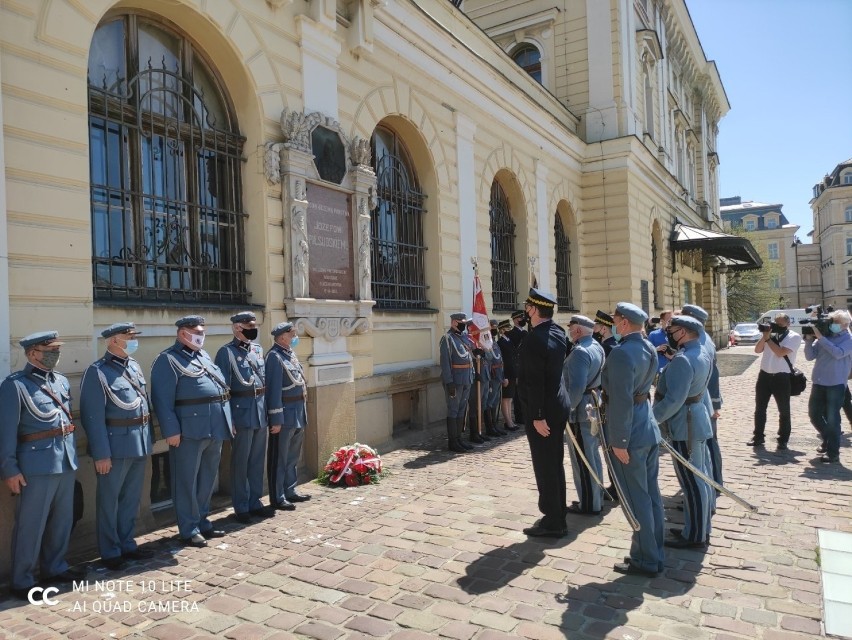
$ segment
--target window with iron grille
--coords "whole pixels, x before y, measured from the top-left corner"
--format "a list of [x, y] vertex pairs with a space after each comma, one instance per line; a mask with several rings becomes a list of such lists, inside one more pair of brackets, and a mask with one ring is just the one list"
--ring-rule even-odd
[[371, 215], [371, 258], [372, 292], [377, 308], [402, 310], [428, 308], [427, 289], [425, 278], [425, 246], [423, 228], [425, 196], [420, 189], [410, 157], [403, 143], [392, 130], [379, 126], [372, 136], [372, 154], [377, 180], [377, 205]]
[[240, 136], [221, 85], [191, 42], [163, 26], [134, 15], [127, 15], [103, 24], [94, 33], [88, 64], [89, 125], [94, 297], [98, 300], [128, 300], [231, 303], [247, 301], [244, 237], [244, 214], [241, 204], [241, 155], [244, 138]]
[[555, 238], [556, 276], [558, 309], [561, 311], [576, 310], [574, 305], [572, 287], [571, 260], [571, 250], [570, 239], [565, 232], [561, 217], [558, 212], [555, 216], [555, 226], [554, 230]]
[[495, 179], [492, 183], [489, 205], [490, 224], [492, 281], [492, 289], [493, 307], [495, 311], [513, 311], [516, 307], [518, 295], [516, 281], [516, 267], [514, 246], [515, 234], [515, 224], [511, 217], [508, 199], [504, 191]]

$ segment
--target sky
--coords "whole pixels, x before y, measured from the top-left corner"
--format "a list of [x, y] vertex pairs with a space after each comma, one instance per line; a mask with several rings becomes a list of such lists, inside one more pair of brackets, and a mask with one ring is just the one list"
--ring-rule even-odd
[[783, 205], [782, 211], [790, 222], [799, 225], [798, 237], [805, 243], [813, 226], [810, 204], [813, 186], [840, 163], [852, 157], [852, 0], [685, 0], [707, 59], [715, 61], [732, 110], [719, 123], [720, 196]]

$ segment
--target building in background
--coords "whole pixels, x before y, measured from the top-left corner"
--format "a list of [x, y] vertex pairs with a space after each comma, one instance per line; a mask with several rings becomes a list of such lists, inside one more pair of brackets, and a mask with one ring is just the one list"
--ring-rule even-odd
[[[813, 197], [810, 203], [813, 214], [813, 242], [818, 248], [821, 282], [821, 301], [826, 305], [830, 305], [837, 309], [852, 309], [852, 158], [839, 164], [817, 184], [813, 188]], [[812, 274], [812, 266], [808, 264], [810, 273]]]
[[[304, 468], [313, 473], [339, 445], [357, 440], [391, 448], [398, 433], [443, 420], [445, 408], [436, 347], [453, 311], [470, 311], [473, 294], [471, 259], [476, 258], [491, 317], [505, 318], [524, 301], [531, 279], [559, 295], [559, 322], [631, 299], [652, 314], [693, 301], [709, 309], [708, 328], [720, 342], [727, 333], [724, 272], [760, 266], [751, 244], [724, 234], [719, 221], [717, 134], [729, 106], [716, 66], [706, 58], [683, 0], [588, 1], [554, 4], [545, 1], [341, 0], [121, 0], [33, 0], [0, 3], [0, 377], [23, 366], [18, 339], [37, 329], [58, 329], [65, 343], [61, 368], [77, 391], [82, 370], [104, 351], [99, 332], [116, 321], [133, 320], [143, 332], [137, 357], [144, 369], [175, 336], [174, 319], [192, 312], [206, 316], [210, 352], [231, 338], [229, 315], [250, 307], [259, 317], [263, 347], [270, 347], [269, 329], [287, 318], [296, 324], [309, 387], [309, 427], [304, 446]], [[152, 510], [169, 504], [166, 442], [157, 442], [139, 522], [153, 526]], [[74, 537], [77, 548], [93, 543], [94, 506], [90, 498]], [[14, 501], [0, 494], [0, 547], [8, 543]], [[95, 481], [92, 465], [84, 455], [78, 477], [91, 497]], [[219, 473], [221, 487], [228, 487], [228, 454]], [[8, 556], [0, 554], [0, 576]]]
[[782, 212], [783, 204], [772, 204], [750, 201], [743, 202], [740, 196], [721, 198], [720, 203], [721, 218], [726, 229], [741, 229], [749, 233], [749, 238], [763, 250], [763, 255], [777, 266], [776, 275], [773, 276], [772, 287], [776, 290], [777, 308], [799, 308], [799, 286], [797, 274], [797, 255], [798, 249], [796, 235], [800, 227], [789, 222]]

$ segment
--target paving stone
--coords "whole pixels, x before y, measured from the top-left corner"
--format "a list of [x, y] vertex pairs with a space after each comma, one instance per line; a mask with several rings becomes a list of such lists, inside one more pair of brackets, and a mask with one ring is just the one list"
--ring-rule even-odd
[[436, 630], [448, 622], [446, 618], [440, 617], [428, 612], [409, 609], [402, 612], [395, 620], [400, 626], [411, 628], [417, 630], [431, 632]]
[[385, 621], [369, 616], [354, 616], [344, 625], [345, 628], [361, 632], [372, 637], [379, 637], [387, 635], [393, 632], [398, 627]]
[[242, 624], [225, 632], [224, 637], [230, 640], [261, 640], [269, 634], [269, 630], [262, 626], [254, 624]]
[[222, 633], [224, 631], [235, 626], [240, 623], [239, 619], [233, 616], [221, 615], [208, 615], [204, 619], [198, 622], [195, 626], [206, 631], [216, 634]]
[[344, 634], [340, 629], [318, 622], [309, 622], [299, 626], [295, 630], [296, 634], [319, 640], [334, 640]]

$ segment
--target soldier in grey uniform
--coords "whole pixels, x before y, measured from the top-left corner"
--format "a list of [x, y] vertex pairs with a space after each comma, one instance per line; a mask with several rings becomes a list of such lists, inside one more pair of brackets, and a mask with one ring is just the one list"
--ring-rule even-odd
[[649, 392], [657, 372], [657, 353], [653, 345], [642, 337], [643, 326], [648, 316], [642, 309], [630, 303], [619, 302], [613, 315], [613, 329], [622, 339], [606, 358], [602, 378], [602, 387], [607, 396], [607, 418], [603, 427], [608, 443], [612, 450], [614, 475], [624, 491], [624, 498], [640, 525], [640, 530], [633, 533], [629, 556], [622, 562], [614, 565], [615, 572], [652, 577], [658, 575], [664, 569], [664, 514], [658, 480], [660, 432], [649, 402]]
[[472, 355], [468, 342], [463, 335], [469, 320], [463, 312], [450, 314], [451, 327], [442, 337], [439, 345], [440, 363], [448, 410], [446, 419], [449, 451], [465, 453], [473, 447], [462, 442], [461, 433], [474, 376]]
[[283, 510], [294, 510], [295, 503], [309, 500], [312, 496], [296, 492], [298, 480], [297, 470], [307, 424], [306, 403], [306, 384], [302, 366], [293, 350], [299, 341], [293, 322], [282, 322], [272, 329], [271, 334], [274, 339], [274, 345], [267, 355], [265, 364], [266, 384], [266, 406], [271, 436], [268, 455], [268, 472], [270, 488], [270, 501], [275, 508]]
[[[710, 353], [700, 344], [704, 326], [696, 319], [684, 314], [673, 318], [667, 330], [669, 343], [677, 352], [669, 364], [661, 371], [655, 392], [654, 415], [662, 430], [670, 435], [672, 447], [699, 470], [706, 473], [708, 466], [706, 441], [713, 434], [705, 397], [713, 364]], [[703, 548], [707, 543], [710, 531], [711, 503], [711, 489], [708, 484], [675, 460], [675, 470], [684, 498], [685, 523], [682, 530], [672, 530], [673, 538], [665, 541], [666, 546], [678, 548]]]
[[144, 375], [138, 363], [130, 356], [138, 349], [137, 331], [133, 322], [115, 323], [100, 333], [108, 343], [105, 355], [87, 368], [83, 375], [81, 387], [81, 422], [87, 436], [89, 452], [93, 460], [97, 476], [96, 509], [97, 542], [103, 565], [111, 569], [118, 569], [128, 560], [146, 558], [148, 554], [139, 550], [134, 539], [135, 526], [147, 464], [153, 446], [149, 402]]
[[67, 378], [54, 370], [59, 358], [61, 344], [56, 331], [46, 331], [28, 335], [20, 341], [28, 361], [24, 369], [8, 376], [0, 386], [0, 475], [16, 500], [11, 549], [11, 592], [16, 598], [27, 599], [30, 590], [36, 586], [35, 573], [40, 568], [41, 583], [70, 581], [81, 578], [83, 574], [70, 569], [65, 559], [73, 522], [74, 483], [77, 466], [74, 432], [76, 426], [72, 423], [70, 387]]
[[493, 347], [486, 355], [485, 359], [488, 363], [490, 370], [489, 392], [483, 407], [488, 407], [485, 416], [486, 434], [500, 436], [507, 435], [506, 431], [498, 428], [498, 413], [502, 396], [502, 389], [507, 385], [504, 362], [501, 349], [498, 343], [498, 324], [497, 320], [490, 320], [490, 329]]
[[207, 546], [207, 539], [224, 537], [225, 531], [214, 528], [208, 517], [221, 455], [222, 443], [233, 435], [229, 401], [229, 390], [221, 371], [206, 352], [202, 349], [205, 337], [205, 319], [191, 314], [176, 321], [177, 331], [176, 342], [157, 356], [152, 367], [152, 400], [162, 433], [169, 445], [172, 496], [181, 540], [186, 544], [195, 547]]
[[231, 463], [231, 496], [236, 519], [243, 524], [250, 523], [253, 517], [262, 519], [274, 516], [275, 510], [262, 506], [261, 499], [264, 492], [263, 477], [268, 435], [265, 399], [265, 370], [262, 347], [254, 341], [258, 334], [256, 315], [249, 310], [231, 316], [234, 339], [221, 347], [217, 353], [215, 361], [230, 389], [230, 406], [232, 421], [236, 434], [232, 442]]
[[[602, 466], [598, 450], [600, 443], [598, 435], [592, 433], [592, 426], [585, 406], [595, 401], [593, 396], [600, 388], [604, 357], [603, 347], [592, 337], [594, 322], [586, 316], [574, 315], [569, 322], [569, 336], [574, 346], [564, 363], [562, 373], [570, 407], [569, 426], [586, 459], [600, 480], [602, 476]], [[598, 515], [602, 507], [603, 490], [593, 479], [589, 470], [580, 458], [572, 443], [569, 444], [574, 486], [579, 500], [566, 507], [569, 513], [581, 515]]]

